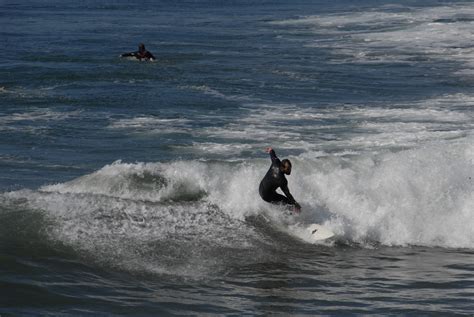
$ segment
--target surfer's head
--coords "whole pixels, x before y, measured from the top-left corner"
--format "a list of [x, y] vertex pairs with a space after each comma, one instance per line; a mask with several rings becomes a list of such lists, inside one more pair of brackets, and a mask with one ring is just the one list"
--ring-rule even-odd
[[139, 46], [139, 52], [144, 52], [145, 50], [145, 45], [142, 43], [140, 43]]
[[280, 169], [284, 174], [289, 175], [291, 174], [291, 170], [292, 166], [290, 161], [287, 159], [285, 159], [281, 161]]

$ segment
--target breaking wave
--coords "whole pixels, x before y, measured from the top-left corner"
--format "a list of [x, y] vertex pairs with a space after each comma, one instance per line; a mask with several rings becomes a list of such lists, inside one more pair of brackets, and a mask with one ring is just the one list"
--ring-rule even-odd
[[417, 149], [362, 156], [358, 155], [313, 157], [308, 153], [293, 158], [294, 172], [289, 178], [290, 189], [304, 208], [300, 216], [284, 216], [281, 209], [268, 205], [259, 198], [257, 190], [260, 179], [268, 167], [268, 160], [256, 159], [241, 163], [231, 162], [180, 161], [168, 163], [125, 163], [118, 161], [92, 173], [65, 183], [44, 186], [36, 190], [22, 190], [1, 194], [2, 209], [35, 210], [42, 213], [50, 225], [46, 230], [50, 239], [60, 242], [103, 263], [126, 269], [150, 272], [177, 274], [205, 274], [223, 261], [238, 261], [235, 251], [253, 253], [259, 250], [257, 257], [271, 256], [264, 251], [277, 248], [280, 241], [257, 221], [248, 221], [261, 214], [275, 222], [322, 223], [332, 229], [340, 240], [367, 246], [378, 244], [393, 246], [408, 245], [459, 248], [472, 248], [474, 244], [474, 193], [473, 189], [474, 145], [472, 137], [454, 141], [434, 143]]

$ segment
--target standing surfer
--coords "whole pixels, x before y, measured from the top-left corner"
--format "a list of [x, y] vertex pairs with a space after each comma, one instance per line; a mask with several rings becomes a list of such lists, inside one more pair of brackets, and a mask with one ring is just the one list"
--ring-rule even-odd
[[[276, 155], [274, 150], [270, 147], [265, 150], [271, 155], [272, 165], [261, 182], [259, 188], [259, 193], [263, 200], [275, 204], [292, 205], [296, 212], [300, 212], [301, 206], [295, 201], [288, 188], [288, 182], [284, 174], [290, 175], [292, 166], [290, 161], [287, 158], [281, 161]], [[286, 196], [281, 195], [276, 192], [279, 187]]]
[[155, 59], [155, 57], [150, 52], [145, 49], [145, 45], [142, 43], [140, 43], [139, 46], [138, 51], [134, 52], [121, 54], [120, 57], [134, 57], [139, 60], [152, 61], [156, 60]]

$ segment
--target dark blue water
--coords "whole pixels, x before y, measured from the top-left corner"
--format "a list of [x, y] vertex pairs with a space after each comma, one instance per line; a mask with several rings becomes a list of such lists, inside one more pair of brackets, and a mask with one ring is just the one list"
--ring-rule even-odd
[[[364, 314], [413, 315], [472, 315], [474, 290], [474, 85], [474, 7], [467, 1], [359, 1], [146, 1], [136, 5], [123, 1], [37, 1], [0, 3], [0, 38], [4, 48], [0, 61], [0, 315], [135, 315], [341, 315]], [[264, 148], [271, 145], [280, 157], [293, 161], [293, 173], [288, 178], [290, 191], [303, 208], [301, 215], [291, 215], [260, 200], [257, 188], [270, 163]], [[300, 234], [304, 225], [317, 222], [333, 230], [335, 239], [312, 245]], [[141, 42], [158, 58], [152, 63], [119, 58], [119, 54], [136, 50]]]

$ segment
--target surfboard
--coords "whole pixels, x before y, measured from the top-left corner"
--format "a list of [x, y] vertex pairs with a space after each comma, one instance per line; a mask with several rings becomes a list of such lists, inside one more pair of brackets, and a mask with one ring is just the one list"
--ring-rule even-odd
[[306, 229], [307, 233], [310, 234], [310, 238], [314, 241], [326, 240], [334, 236], [335, 234], [328, 228], [318, 224], [310, 224]]
[[313, 223], [314, 224], [304, 225], [298, 224], [289, 226], [289, 231], [297, 237], [302, 240], [309, 243], [315, 243], [322, 242], [335, 236], [335, 235], [329, 228], [319, 224]]

